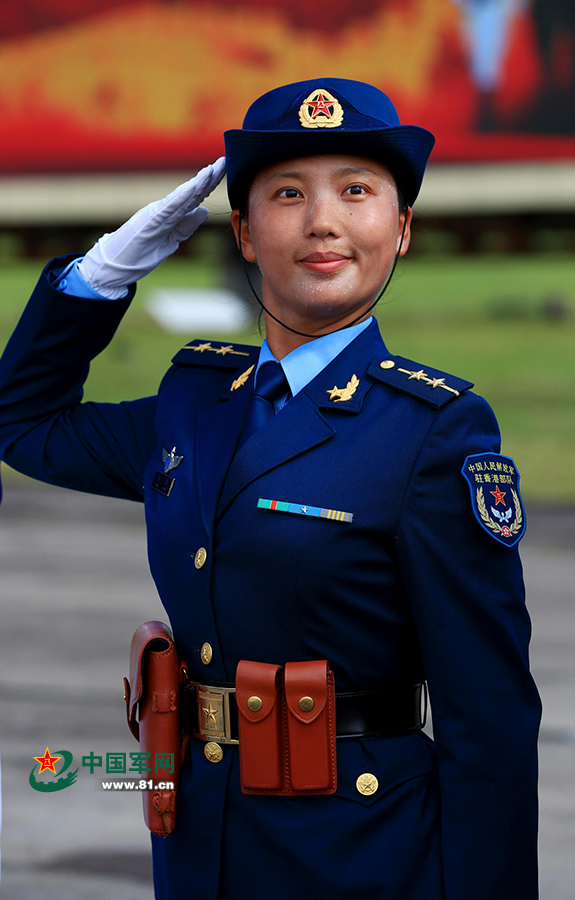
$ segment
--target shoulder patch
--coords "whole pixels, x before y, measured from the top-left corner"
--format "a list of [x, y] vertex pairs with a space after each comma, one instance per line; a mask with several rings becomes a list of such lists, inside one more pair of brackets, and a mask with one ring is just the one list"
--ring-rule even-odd
[[526, 529], [526, 515], [519, 491], [519, 475], [513, 459], [491, 452], [467, 456], [461, 471], [470, 488], [472, 509], [477, 520], [487, 533], [505, 546], [511, 547], [518, 543]]
[[368, 373], [375, 379], [403, 392], [410, 394], [435, 407], [439, 408], [459, 396], [466, 390], [473, 387], [473, 383], [437, 370], [398, 356], [389, 356], [380, 360], [373, 360], [368, 369]]
[[233, 369], [238, 369], [246, 361], [251, 361], [258, 355], [260, 350], [259, 346], [234, 344], [199, 340], [194, 340], [179, 350], [172, 359], [172, 363], [177, 365], [204, 366]]

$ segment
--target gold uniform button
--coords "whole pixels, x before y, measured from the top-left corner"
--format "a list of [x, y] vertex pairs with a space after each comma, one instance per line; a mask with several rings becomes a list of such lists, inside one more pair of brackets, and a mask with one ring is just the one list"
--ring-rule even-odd
[[364, 773], [357, 778], [356, 785], [358, 792], [363, 795], [372, 795], [377, 791], [379, 786], [378, 779], [372, 774], [368, 773]]
[[390, 369], [394, 367], [396, 363], [392, 360], [387, 359], [389, 360], [385, 360], [380, 363], [380, 368], [385, 369]]
[[223, 752], [222, 747], [218, 744], [214, 742], [208, 742], [204, 748], [204, 753], [209, 762], [215, 763], [219, 763], [223, 758]]
[[260, 697], [256, 696], [251, 696], [247, 701], [247, 705], [249, 710], [255, 712], [262, 710], [263, 703]]
[[207, 559], [207, 552], [204, 547], [200, 547], [195, 554], [194, 559], [194, 564], [196, 569], [200, 569], [204, 566]]
[[312, 711], [315, 705], [315, 701], [310, 696], [305, 696], [300, 699], [298, 704], [301, 711], [306, 712]]
[[204, 665], [208, 665], [211, 663], [213, 656], [213, 650], [211, 645], [207, 641], [202, 645], [200, 653], [201, 660]]

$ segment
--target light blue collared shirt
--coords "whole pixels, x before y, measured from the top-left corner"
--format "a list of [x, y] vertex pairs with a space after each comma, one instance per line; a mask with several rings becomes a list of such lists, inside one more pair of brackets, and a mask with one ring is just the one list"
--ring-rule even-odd
[[[293, 397], [308, 384], [330, 363], [362, 332], [369, 326], [373, 319], [371, 315], [367, 320], [350, 327], [331, 333], [299, 346], [280, 361], [290, 388]], [[279, 362], [272, 353], [265, 338], [262, 345], [256, 370], [256, 385], [259, 368], [268, 361]], [[286, 395], [275, 401], [275, 408], [276, 414], [285, 404], [287, 399]]]

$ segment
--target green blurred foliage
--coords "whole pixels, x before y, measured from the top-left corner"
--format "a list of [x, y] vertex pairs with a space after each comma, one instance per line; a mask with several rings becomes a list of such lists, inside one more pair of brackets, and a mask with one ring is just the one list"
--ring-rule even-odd
[[[573, 503], [575, 499], [575, 470], [572, 459], [575, 436], [575, 261], [570, 254], [520, 256], [461, 256], [420, 254], [402, 261], [386, 296], [378, 308], [379, 325], [390, 351], [474, 381], [476, 391], [486, 397], [496, 412], [503, 435], [503, 452], [514, 458], [521, 473], [524, 497], [543, 503]], [[162, 332], [145, 311], [146, 298], [154, 287], [187, 286], [207, 287], [220, 285], [221, 272], [211, 253], [203, 261], [173, 258], [142, 282], [136, 297], [112, 345], [93, 363], [85, 398], [110, 401], [133, 398], [154, 392], [174, 353], [188, 340], [209, 334], [182, 336]], [[39, 274], [34, 263], [0, 262], [0, 344], [5, 343]], [[221, 336], [223, 340], [257, 344], [262, 341], [256, 324], [248, 333]]]

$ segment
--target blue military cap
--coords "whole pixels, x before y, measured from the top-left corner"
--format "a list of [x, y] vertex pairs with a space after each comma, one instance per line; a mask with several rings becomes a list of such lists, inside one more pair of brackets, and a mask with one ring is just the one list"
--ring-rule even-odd
[[228, 193], [232, 208], [241, 208], [244, 204], [251, 184], [258, 171], [267, 166], [285, 159], [327, 153], [343, 153], [368, 157], [380, 161], [389, 167], [407, 203], [412, 205], [418, 194], [427, 162], [435, 141], [434, 135], [422, 127], [401, 124], [396, 109], [387, 95], [374, 86], [361, 82], [338, 78], [316, 78], [279, 87], [261, 96], [248, 109], [241, 129], [227, 130], [224, 135], [225, 141]]

